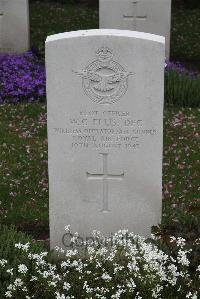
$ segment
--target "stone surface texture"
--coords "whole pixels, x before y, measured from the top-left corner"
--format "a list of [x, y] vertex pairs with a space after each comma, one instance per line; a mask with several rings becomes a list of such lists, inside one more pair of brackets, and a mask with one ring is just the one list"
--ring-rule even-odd
[[92, 230], [99, 230], [108, 236], [120, 229], [126, 229], [146, 236], [150, 236], [151, 226], [160, 223], [161, 219], [162, 187], [162, 156], [163, 134], [164, 56], [165, 49], [164, 38], [159, 36], [126, 30], [91, 30], [65, 33], [47, 37], [46, 45], [48, 129], [50, 210], [50, 227], [51, 249], [57, 245], [63, 247], [62, 240], [65, 225], [70, 225], [74, 232], [79, 232], [82, 238], [90, 237]]
[[21, 53], [29, 50], [29, 4], [28, 0], [0, 0], [0, 52], [10, 53]]
[[99, 4], [100, 6], [100, 28], [123, 29], [133, 30], [137, 31], [150, 33], [160, 35], [166, 37], [166, 58], [169, 58], [170, 54], [170, 40], [171, 18], [171, 0], [100, 0]]

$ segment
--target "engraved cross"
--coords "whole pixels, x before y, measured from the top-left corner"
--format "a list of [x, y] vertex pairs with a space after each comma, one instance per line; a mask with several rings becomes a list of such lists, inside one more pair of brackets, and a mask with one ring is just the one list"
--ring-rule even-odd
[[103, 173], [99, 174], [92, 174], [88, 172], [86, 172], [87, 178], [89, 179], [98, 180], [102, 180], [103, 182], [103, 206], [101, 211], [104, 212], [109, 212], [108, 203], [108, 180], [122, 180], [124, 177], [124, 172], [120, 174], [109, 174], [108, 171], [108, 153], [100, 153], [101, 156], [102, 154], [103, 162]]
[[131, 14], [127, 15], [129, 14], [123, 16], [124, 20], [129, 21], [131, 21], [133, 25], [133, 29], [136, 30], [137, 30], [137, 21], [146, 21], [147, 17], [146, 15], [140, 16], [136, 15], [138, 14], [137, 11], [137, 3], [140, 1], [134, 1], [132, 2], [133, 6], [133, 14], [129, 15]]

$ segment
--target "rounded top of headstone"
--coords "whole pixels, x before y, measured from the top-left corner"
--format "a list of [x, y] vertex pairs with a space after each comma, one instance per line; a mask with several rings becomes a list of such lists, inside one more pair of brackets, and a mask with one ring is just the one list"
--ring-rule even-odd
[[57, 41], [62, 39], [73, 38], [83, 37], [94, 36], [117, 36], [130, 37], [140, 39], [148, 40], [160, 43], [165, 44], [165, 37], [153, 34], [135, 31], [128, 30], [110, 29], [93, 29], [89, 30], [83, 30], [67, 32], [57, 34], [53, 35], [47, 37], [46, 42], [47, 43]]

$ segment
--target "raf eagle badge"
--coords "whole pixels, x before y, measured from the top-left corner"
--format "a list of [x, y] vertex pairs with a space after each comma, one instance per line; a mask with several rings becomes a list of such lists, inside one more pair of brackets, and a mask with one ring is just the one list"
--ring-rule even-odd
[[101, 47], [96, 53], [97, 59], [87, 66], [85, 70], [74, 71], [77, 75], [82, 77], [83, 88], [87, 96], [91, 98], [95, 102], [99, 104], [111, 104], [116, 102], [126, 93], [128, 86], [128, 77], [134, 73], [128, 72], [118, 63], [113, 60], [113, 51], [106, 47]]

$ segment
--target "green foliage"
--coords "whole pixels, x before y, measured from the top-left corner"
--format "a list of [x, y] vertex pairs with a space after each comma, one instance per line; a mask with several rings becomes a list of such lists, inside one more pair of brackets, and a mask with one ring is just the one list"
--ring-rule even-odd
[[[35, 1], [31, 3], [30, 8], [31, 41], [31, 44], [39, 49], [44, 57], [44, 52], [45, 38], [49, 35], [67, 31], [85, 29], [92, 29], [99, 28], [99, 19], [98, 4], [96, 8], [89, 8], [95, 5], [96, 0], [90, 0], [78, 3], [74, 2], [72, 5], [69, 0], [63, 0], [63, 3], [53, 2], [55, 1]], [[173, 9], [172, 14], [171, 45], [171, 57], [174, 60], [200, 60], [200, 9], [186, 9]]]
[[172, 5], [175, 7], [182, 7], [190, 9], [193, 9], [200, 8], [200, 1], [198, 0], [172, 0]]
[[[22, 243], [24, 244], [29, 243], [31, 244], [32, 252], [38, 253], [42, 251], [43, 250], [43, 246], [33, 241], [33, 239], [29, 236], [21, 232], [17, 231], [15, 227], [13, 226], [7, 227], [9, 226], [1, 225], [0, 223], [0, 260], [7, 260], [9, 264], [9, 269], [13, 269], [13, 275], [12, 279], [17, 276], [17, 272], [16, 271], [17, 265], [27, 263], [26, 258], [23, 252], [16, 248], [15, 249], [15, 244], [18, 243]], [[0, 298], [4, 298], [3, 293], [5, 292], [6, 286], [10, 283], [11, 279], [11, 275], [8, 273], [0, 266]]]
[[76, 3], [72, 4], [66, 0], [63, 4], [61, 3], [46, 1], [39, 1], [31, 3], [30, 8], [30, 18], [31, 42], [32, 46], [37, 47], [44, 58], [45, 39], [49, 35], [56, 34], [62, 32], [78, 30], [89, 29], [94, 29], [99, 27], [98, 20], [98, 10], [90, 7], [89, 8], [87, 3], [82, 3], [78, 4]]
[[182, 107], [200, 107], [200, 76], [195, 77], [195, 78], [190, 76], [186, 74], [180, 74], [175, 70], [170, 70], [165, 73], [165, 105], [170, 105]]
[[200, 36], [200, 9], [185, 9], [176, 9], [172, 10], [171, 43], [171, 59], [180, 61], [181, 60], [200, 61], [200, 42], [199, 44]]
[[19, 250], [13, 248], [16, 243], [25, 243], [29, 242], [32, 243], [32, 250], [35, 252], [39, 252], [43, 250], [43, 246], [33, 241], [32, 237], [16, 229], [15, 226], [9, 226], [0, 224], [0, 258], [6, 259], [10, 258], [9, 259], [11, 263], [15, 263], [17, 261], [19, 257], [16, 256], [17, 251], [19, 254]]
[[200, 1], [198, 0], [183, 0], [183, 3], [186, 8], [193, 9], [200, 8]]

